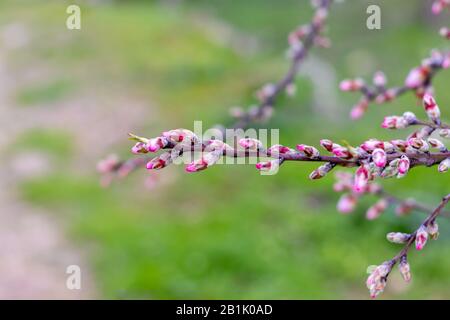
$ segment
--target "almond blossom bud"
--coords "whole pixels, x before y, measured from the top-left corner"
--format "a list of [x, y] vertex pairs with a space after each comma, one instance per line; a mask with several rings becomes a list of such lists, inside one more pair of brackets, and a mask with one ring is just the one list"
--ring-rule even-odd
[[444, 138], [450, 138], [450, 129], [442, 129], [439, 131], [439, 135]]
[[354, 120], [360, 119], [365, 113], [367, 111], [369, 104], [369, 100], [368, 102], [367, 98], [363, 97], [352, 109], [350, 113], [350, 118]]
[[428, 143], [424, 140], [419, 138], [411, 138], [409, 139], [408, 140], [408, 145], [413, 148], [419, 151], [424, 152], [429, 151], [429, 147]]
[[439, 228], [437, 222], [434, 220], [430, 222], [429, 223], [427, 226], [427, 231], [429, 235], [432, 240], [436, 240], [438, 238], [439, 234]]
[[372, 152], [376, 149], [384, 149], [384, 142], [376, 139], [371, 139], [364, 142], [364, 143], [360, 145], [360, 148], [367, 152]]
[[132, 153], [137, 154], [143, 154], [148, 153], [148, 151], [146, 147], [146, 144], [142, 142], [138, 142], [131, 148]]
[[262, 144], [260, 140], [249, 138], [244, 138], [239, 140], [239, 145], [245, 149], [255, 151], [262, 147]]
[[386, 237], [389, 242], [397, 244], [403, 244], [407, 242], [410, 239], [411, 235], [409, 234], [397, 232], [390, 232], [392, 233], [388, 233]]
[[294, 150], [286, 146], [285, 146], [278, 144], [270, 147], [267, 151], [268, 155], [287, 154], [285, 153], [293, 152]]
[[341, 81], [340, 86], [341, 91], [357, 91], [362, 89], [365, 85], [364, 80], [359, 78], [355, 79], [348, 79]]
[[444, 27], [440, 29], [440, 35], [447, 39], [448, 40], [450, 40], [450, 29], [446, 27]]
[[164, 137], [156, 137], [158, 138], [150, 139], [146, 145], [147, 151], [152, 152], [156, 152], [161, 149], [162, 149], [168, 145], [169, 141]]
[[186, 129], [174, 129], [163, 133], [162, 135], [169, 141], [176, 144], [181, 142], [186, 143], [196, 143], [199, 141], [197, 136], [191, 131]]
[[342, 213], [344, 213], [344, 214], [353, 212], [357, 203], [357, 197], [350, 193], [349, 194], [345, 194], [341, 196], [337, 204], [337, 210]]
[[383, 87], [386, 85], [387, 81], [385, 74], [381, 71], [377, 71], [374, 75], [373, 80], [374, 85], [378, 87]]
[[435, 100], [432, 95], [426, 93], [423, 99], [423, 104], [426, 112], [430, 120], [431, 120], [436, 123], [439, 123], [440, 119], [440, 110]]
[[435, 0], [432, 6], [432, 10], [433, 14], [437, 15], [438, 14], [442, 12], [442, 10], [448, 6], [450, 6], [450, 1], [448, 0]]
[[443, 173], [448, 171], [450, 167], [450, 158], [448, 158], [444, 160], [439, 164], [438, 169], [439, 172]]
[[366, 213], [366, 218], [369, 220], [373, 220], [377, 218], [387, 209], [388, 205], [388, 201], [384, 199], [380, 199], [377, 203], [368, 209]]
[[279, 160], [273, 160], [269, 161], [266, 161], [257, 163], [256, 165], [256, 169], [262, 171], [269, 171], [273, 168], [277, 168], [275, 167], [279, 166]]
[[385, 167], [380, 176], [383, 178], [390, 178], [397, 175], [398, 173], [398, 167], [399, 159], [395, 159], [391, 161], [388, 166]]
[[386, 262], [381, 265], [377, 266], [373, 271], [368, 278], [366, 282], [367, 288], [369, 289], [371, 297], [374, 298], [384, 291], [386, 284], [386, 279], [390, 272], [392, 268], [392, 264], [388, 262]]
[[437, 139], [433, 138], [429, 138], [428, 141], [429, 145], [433, 148], [437, 149], [441, 152], [445, 152], [447, 149], [443, 142]]
[[314, 147], [302, 144], [300, 144], [296, 147], [299, 152], [303, 153], [306, 157], [311, 158], [315, 158], [319, 157], [320, 154], [318, 150]]
[[380, 168], [384, 168], [386, 166], [387, 160], [386, 152], [382, 149], [378, 148], [372, 152], [372, 159], [376, 166]]
[[409, 124], [407, 120], [403, 117], [399, 116], [387, 116], [389, 117], [385, 117], [381, 125], [382, 128], [391, 129], [401, 129], [406, 128]]
[[369, 170], [367, 165], [363, 164], [356, 170], [353, 188], [354, 192], [359, 193], [360, 193], [364, 192], [369, 180]]
[[329, 152], [332, 152], [333, 147], [334, 143], [330, 140], [326, 139], [322, 139], [321, 141], [320, 139], [320, 144], [323, 148]]
[[376, 96], [375, 101], [378, 105], [379, 104], [385, 103], [391, 101], [396, 97], [398, 93], [398, 89], [394, 88], [393, 89], [389, 89], [383, 92]]
[[407, 260], [406, 256], [403, 256], [400, 261], [399, 266], [399, 270], [405, 282], [410, 282], [411, 278], [411, 273], [410, 266]]
[[405, 81], [405, 86], [411, 89], [415, 89], [423, 85], [423, 84], [430, 74], [430, 68], [425, 66], [423, 66], [412, 69], [408, 75]]
[[337, 145], [339, 146], [334, 146], [332, 150], [332, 153], [336, 156], [343, 159], [351, 159], [353, 156], [348, 148], [341, 146]]
[[222, 155], [222, 149], [218, 149], [211, 152], [209, 152], [205, 154], [199, 159], [194, 161], [186, 166], [185, 171], [191, 173], [201, 171], [213, 165], [219, 160]]
[[401, 140], [391, 140], [392, 145], [398, 150], [402, 152], [405, 152], [408, 145], [407, 141]]
[[154, 158], [147, 163], [146, 168], [149, 170], [156, 170], [161, 169], [169, 165], [173, 160], [172, 153], [173, 152], [170, 151], [163, 153], [157, 157]]
[[418, 250], [422, 250], [426, 243], [428, 238], [428, 233], [425, 226], [423, 225], [421, 225], [419, 229], [417, 231], [415, 243], [416, 245], [416, 249]]
[[323, 177], [334, 168], [334, 165], [331, 163], [325, 163], [311, 173], [309, 177], [312, 181], [313, 180], [319, 179]]
[[417, 121], [417, 117], [416, 116], [413, 112], [408, 111], [406, 112], [401, 116], [407, 121], [408, 124], [413, 124]]
[[397, 177], [399, 178], [404, 176], [409, 170], [410, 165], [410, 161], [408, 157], [406, 155], [402, 155], [398, 163], [398, 173]]

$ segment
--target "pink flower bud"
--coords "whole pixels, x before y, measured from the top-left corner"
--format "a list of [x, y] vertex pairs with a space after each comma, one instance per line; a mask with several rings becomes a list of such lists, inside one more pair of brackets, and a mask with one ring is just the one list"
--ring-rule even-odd
[[440, 110], [434, 98], [429, 94], [425, 94], [423, 98], [423, 104], [426, 112], [430, 120], [431, 120], [436, 123], [439, 123], [440, 115]]
[[408, 126], [408, 122], [404, 117], [398, 116], [387, 116], [389, 117], [385, 117], [383, 122], [382, 123], [381, 127], [383, 128], [390, 129], [402, 129], [407, 127]]
[[365, 85], [364, 80], [363, 80], [359, 78], [355, 79], [348, 79], [341, 81], [340, 86], [341, 91], [356, 91], [361, 90], [364, 86]]
[[165, 132], [163, 132], [162, 136], [166, 138], [169, 141], [176, 144], [181, 142], [186, 143], [197, 143], [199, 140], [197, 136], [191, 131], [186, 129], [175, 129]]
[[114, 154], [108, 156], [104, 159], [99, 161], [97, 165], [97, 171], [102, 174], [105, 174], [114, 171], [115, 167], [116, 169], [120, 163], [119, 160], [118, 156]]
[[415, 243], [416, 245], [416, 249], [418, 250], [422, 250], [424, 247], [427, 241], [428, 237], [428, 233], [425, 226], [423, 225], [422, 224], [418, 230], [417, 230]]
[[307, 157], [311, 158], [315, 158], [319, 157], [320, 154], [318, 150], [315, 148], [314, 147], [302, 144], [300, 144], [296, 146], [297, 150], [303, 154]]
[[294, 151], [294, 150], [286, 146], [285, 146], [278, 144], [270, 147], [267, 151], [268, 155], [286, 154]]
[[383, 87], [386, 85], [387, 81], [385, 74], [381, 71], [377, 71], [374, 75], [373, 80], [374, 85], [378, 87]]
[[403, 244], [407, 242], [410, 239], [411, 235], [409, 234], [397, 232], [390, 232], [392, 233], [388, 233], [386, 237], [389, 242], [397, 244]]
[[272, 160], [270, 161], [260, 162], [256, 164], [256, 169], [262, 171], [269, 171], [273, 168], [274, 168], [279, 165], [279, 160]]
[[372, 220], [376, 219], [386, 210], [388, 206], [388, 202], [384, 199], [380, 199], [378, 202], [368, 209], [366, 213], [366, 217], [368, 220]]
[[350, 117], [352, 120], [356, 120], [361, 118], [365, 113], [367, 110], [369, 105], [369, 101], [364, 97], [353, 107], [350, 113]]
[[448, 171], [450, 167], [450, 158], [448, 158], [444, 160], [439, 164], [438, 169], [439, 172], [443, 173]]
[[146, 146], [146, 144], [142, 142], [138, 142], [131, 148], [132, 153], [137, 154], [143, 154], [148, 153]]
[[334, 145], [332, 141], [327, 139], [322, 139], [321, 141], [320, 139], [320, 144], [323, 148], [329, 152], [332, 152], [333, 146]]
[[168, 152], [163, 153], [157, 157], [154, 158], [147, 163], [146, 168], [149, 170], [156, 170], [164, 168], [169, 165], [173, 161], [172, 154], [169, 150]]
[[427, 226], [427, 231], [429, 235], [432, 240], [436, 240], [438, 238], [439, 234], [439, 228], [437, 222], [434, 220], [430, 222], [429, 223]]
[[399, 266], [399, 270], [405, 282], [410, 282], [411, 278], [411, 273], [410, 266], [407, 260], [406, 256], [403, 256], [400, 261]]
[[444, 138], [450, 138], [450, 129], [442, 129], [439, 131], [439, 135]]
[[448, 0], [435, 0], [432, 6], [432, 10], [433, 14], [437, 15], [443, 11], [447, 6], [450, 6], [450, 1]]
[[150, 139], [146, 146], [148, 152], [156, 152], [161, 149], [168, 145], [169, 141], [164, 137], [156, 137], [158, 138]]
[[408, 157], [406, 155], [402, 155], [398, 163], [398, 176], [404, 176], [409, 170], [410, 165], [410, 161]]
[[429, 77], [430, 73], [430, 68], [425, 66], [423, 66], [412, 69], [408, 75], [405, 81], [405, 86], [411, 89], [415, 89], [423, 85], [426, 79]]
[[355, 195], [351, 194], [345, 194], [340, 197], [340, 198], [337, 204], [337, 210], [340, 212], [345, 214], [353, 212], [357, 203], [357, 198]]
[[239, 145], [244, 148], [249, 150], [253, 150], [255, 151], [262, 147], [262, 143], [259, 140], [250, 138], [244, 138], [239, 140]]
[[386, 166], [387, 160], [386, 152], [382, 149], [378, 148], [372, 152], [372, 159], [376, 166], [380, 168], [384, 168]]
[[365, 191], [367, 185], [369, 180], [369, 173], [368, 166], [364, 164], [357, 169], [355, 176], [353, 188], [353, 191], [357, 193], [361, 193]]
[[405, 152], [408, 145], [408, 142], [403, 140], [391, 140], [391, 142], [395, 149], [399, 150], [397, 151]]
[[395, 89], [389, 89], [383, 92], [376, 96], [375, 101], [378, 105], [379, 104], [385, 103], [391, 101], [396, 97], [398, 93], [398, 89], [394, 88]]
[[450, 40], [450, 28], [444, 27], [440, 29], [440, 35], [448, 40]]
[[384, 142], [376, 139], [371, 139], [364, 142], [364, 143], [360, 145], [360, 148], [367, 152], [371, 153], [372, 152], [376, 149], [384, 149]]
[[411, 138], [409, 139], [408, 140], [408, 146], [412, 147], [412, 148], [417, 150], [423, 152], [429, 151], [429, 145], [425, 140], [418, 138]]
[[447, 149], [443, 142], [437, 139], [433, 138], [429, 138], [428, 141], [429, 145], [433, 148], [437, 149], [441, 152], [445, 152]]
[[386, 262], [381, 265], [376, 267], [367, 279], [366, 284], [370, 292], [371, 298], [376, 298], [378, 295], [384, 291], [386, 284], [386, 279], [392, 268], [392, 264]]
[[309, 177], [312, 181], [313, 180], [319, 179], [323, 177], [334, 168], [334, 165], [330, 163], [325, 163], [311, 173]]

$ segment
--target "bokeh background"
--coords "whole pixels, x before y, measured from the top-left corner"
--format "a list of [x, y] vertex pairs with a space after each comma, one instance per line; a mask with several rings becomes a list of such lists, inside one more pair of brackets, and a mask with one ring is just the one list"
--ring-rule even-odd
[[[414, 230], [423, 217], [419, 212], [403, 218], [396, 217], [392, 208], [377, 221], [365, 221], [365, 210], [375, 200], [367, 197], [353, 214], [344, 216], [336, 212], [337, 195], [332, 190], [333, 177], [312, 182], [306, 178], [315, 165], [288, 162], [276, 176], [260, 176], [251, 165], [217, 166], [198, 174], [187, 175], [179, 165], [154, 173], [141, 170], [107, 188], [101, 188], [95, 163], [112, 152], [130, 158], [128, 132], [154, 137], [164, 130], [181, 127], [192, 128], [194, 120], [204, 120], [204, 128], [219, 123], [230, 124], [229, 106], [255, 104], [254, 92], [266, 82], [277, 80], [289, 65], [285, 57], [287, 32], [308, 20], [312, 12], [308, 0], [91, 1], [48, 1], [2, 0], [0, 8], [0, 298], [37, 298], [256, 299], [366, 299], [366, 267], [392, 257], [400, 248], [385, 241], [386, 232]], [[375, 70], [384, 69], [392, 85], [401, 84], [408, 71], [428, 55], [431, 48], [449, 47], [436, 31], [450, 19], [447, 13], [438, 18], [430, 16], [430, 1], [413, 0], [347, 1], [332, 6], [328, 30], [333, 48], [314, 50], [297, 81], [298, 94], [294, 99], [281, 98], [271, 121], [261, 127], [279, 128], [283, 145], [302, 143], [317, 145], [321, 137], [355, 144], [372, 137], [388, 139], [405, 137], [406, 132], [386, 132], [379, 125], [383, 116], [409, 110], [422, 114], [413, 96], [407, 94], [391, 104], [371, 108], [363, 120], [351, 123], [347, 114], [358, 96], [337, 92], [339, 79], [360, 75], [370, 79]], [[450, 298], [450, 220], [441, 219], [441, 237], [422, 252], [410, 254], [414, 281], [406, 286], [394, 271], [383, 299], [426, 298]], [[385, 181], [386, 189], [401, 197], [412, 197], [434, 206], [449, 189], [449, 177], [420, 167], [403, 179]], [[450, 118], [450, 73], [442, 72], [435, 79], [436, 95], [445, 118]], [[365, 27], [367, 5], [378, 4], [382, 10], [382, 30], [372, 32]], [[70, 291], [65, 287], [67, 265], [82, 266], [82, 291]], [[82, 9], [82, 30], [66, 30], [66, 6], [77, 3]]]

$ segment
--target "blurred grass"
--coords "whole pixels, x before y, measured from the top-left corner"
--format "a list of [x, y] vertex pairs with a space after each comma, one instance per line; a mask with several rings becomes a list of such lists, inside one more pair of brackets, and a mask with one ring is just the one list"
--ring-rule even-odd
[[[168, 168], [162, 173], [175, 175], [175, 182], [149, 191], [141, 186], [137, 176], [148, 175], [145, 171], [107, 190], [99, 188], [96, 176], [79, 176], [66, 171], [56, 171], [52, 176], [26, 182], [21, 186], [25, 199], [56, 210], [70, 223], [71, 233], [78, 244], [89, 250], [101, 292], [109, 298], [366, 298], [365, 271], [367, 265], [381, 263], [399, 249], [384, 240], [384, 235], [391, 230], [411, 230], [420, 222], [420, 215], [399, 219], [393, 216], [392, 210], [376, 222], [364, 221], [363, 214], [372, 199], [366, 199], [354, 215], [342, 216], [336, 213], [335, 206], [338, 196], [331, 191], [332, 177], [311, 183], [306, 177], [314, 165], [289, 163], [276, 176], [262, 177], [250, 166], [217, 166], [197, 175], [181, 175], [181, 167]], [[138, 133], [153, 135], [164, 129], [191, 126], [194, 120], [202, 119], [205, 127], [224, 120], [229, 105], [246, 105], [254, 103], [253, 91], [268, 80], [277, 79], [287, 68], [282, 52], [285, 48], [285, 33], [302, 21], [307, 21], [311, 11], [307, 3], [296, 1], [277, 2], [265, 0], [237, 2], [215, 1], [182, 2], [176, 7], [155, 2], [119, 2], [115, 4], [86, 5], [83, 11], [83, 30], [75, 34], [61, 31], [63, 5], [54, 3], [36, 6], [35, 12], [17, 2], [0, 5], [5, 11], [4, 20], [11, 16], [20, 17], [34, 26], [33, 52], [20, 52], [14, 58], [17, 64], [32, 57], [55, 69], [71, 75], [70, 82], [81, 87], [119, 87], [125, 92], [142, 96], [158, 104], [158, 118], [144, 119]], [[348, 2], [335, 7], [330, 23], [330, 35], [335, 45], [328, 51], [321, 50], [317, 55], [333, 65], [339, 79], [361, 74], [368, 76], [379, 67], [385, 69], [392, 83], [400, 83], [410, 67], [418, 64], [432, 46], [442, 46], [442, 41], [418, 10], [418, 0], [407, 7], [400, 1], [379, 1], [383, 9], [383, 29], [378, 33], [354, 26], [365, 25], [365, 2]], [[324, 137], [356, 143], [371, 137], [391, 138], [403, 136], [405, 132], [384, 132], [378, 126], [383, 115], [403, 112], [407, 108], [420, 113], [412, 96], [406, 96], [389, 105], [372, 108], [364, 120], [351, 124], [346, 118], [349, 107], [359, 98], [350, 94], [340, 94], [341, 112], [332, 115], [333, 121], [316, 112], [311, 98], [313, 88], [308, 78], [299, 77], [299, 97], [280, 100], [276, 115], [267, 126], [281, 129], [281, 143], [293, 145], [300, 142], [312, 144]], [[450, 257], [448, 245], [449, 223], [443, 220], [441, 241], [433, 243], [422, 253], [410, 256], [414, 275], [414, 282], [406, 287], [395, 276], [384, 298], [425, 298], [449, 296]], [[448, 176], [439, 175], [433, 170], [417, 169], [402, 180], [385, 182], [386, 188], [401, 196], [412, 196], [434, 205], [448, 190]], [[250, 55], [240, 55], [228, 46], [211, 39], [198, 17], [199, 12], [221, 19], [240, 31], [257, 37], [261, 49]], [[40, 89], [22, 93], [30, 104], [52, 100], [63, 96], [43, 85]], [[450, 76], [442, 73], [436, 83], [436, 93], [441, 105], [450, 105], [450, 95], [446, 89]], [[24, 139], [38, 148], [62, 148], [62, 143], [44, 135]], [[398, 22], [399, 7], [403, 18]], [[55, 41], [45, 41], [44, 34]]]

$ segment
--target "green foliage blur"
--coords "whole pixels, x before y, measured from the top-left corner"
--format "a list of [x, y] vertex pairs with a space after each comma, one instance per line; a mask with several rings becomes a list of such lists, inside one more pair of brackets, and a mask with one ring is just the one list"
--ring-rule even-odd
[[[24, 200], [51, 209], [66, 226], [73, 242], [88, 253], [100, 293], [106, 298], [310, 299], [367, 298], [365, 283], [367, 266], [380, 263], [394, 255], [400, 248], [384, 240], [386, 232], [414, 230], [423, 216], [419, 212], [404, 218], [397, 218], [392, 208], [377, 221], [365, 221], [365, 211], [375, 199], [365, 198], [354, 214], [343, 216], [335, 208], [339, 195], [332, 191], [333, 176], [313, 182], [306, 178], [315, 166], [311, 164], [287, 163], [276, 176], [260, 176], [252, 165], [216, 166], [198, 174], [184, 174], [182, 166], [173, 166], [155, 174], [160, 181], [169, 180], [149, 190], [142, 181], [150, 173], [141, 170], [105, 189], [100, 187], [94, 161], [83, 163], [87, 170], [83, 175], [65, 168], [77, 152], [77, 144], [61, 142], [61, 132], [34, 131], [18, 140], [16, 148], [36, 147], [60, 157], [59, 165], [51, 174], [24, 182], [21, 187]], [[255, 102], [254, 91], [262, 85], [278, 78], [286, 71], [288, 62], [285, 56], [287, 34], [292, 28], [308, 20], [312, 12], [308, 1], [276, 0], [240, 1], [199, 0], [195, 1], [150, 1], [82, 2], [82, 31], [70, 32], [64, 29], [66, 1], [35, 3], [2, 0], [0, 22], [16, 19], [26, 21], [37, 34], [32, 50], [16, 54], [15, 63], [32, 60], [43, 61], [59, 73], [56, 79], [43, 79], [39, 85], [21, 88], [15, 95], [21, 108], [67, 99], [98, 88], [117, 91], [145, 99], [154, 116], [142, 119], [134, 133], [151, 137], [164, 130], [181, 127], [192, 128], [194, 120], [203, 120], [206, 127], [219, 123], [229, 124], [228, 108], [235, 105], [249, 106]], [[418, 65], [431, 49], [449, 46], [436, 33], [445, 20], [431, 20], [425, 1], [375, 1], [382, 7], [382, 30], [372, 32], [365, 27], [367, 1], [348, 0], [332, 7], [328, 32], [334, 45], [329, 49], [315, 49], [312, 55], [331, 69], [336, 77], [334, 94], [338, 101], [316, 101], [314, 94], [316, 88], [309, 75], [301, 74], [298, 79], [298, 94], [294, 99], [282, 98], [270, 123], [257, 126], [280, 129], [281, 143], [291, 146], [300, 143], [315, 145], [323, 138], [355, 144], [370, 138], [403, 138], [407, 133], [380, 129], [381, 117], [410, 110], [423, 115], [413, 96], [407, 95], [391, 104], [372, 107], [362, 121], [352, 123], [346, 115], [359, 96], [337, 92], [338, 80], [360, 75], [369, 80], [375, 70], [384, 69], [392, 85], [401, 83], [411, 67]], [[450, 223], [442, 219], [440, 240], [432, 243], [422, 252], [410, 254], [413, 282], [405, 286], [395, 271], [382, 299], [427, 298], [450, 298]], [[401, 197], [414, 197], [433, 206], [449, 189], [449, 178], [433, 169], [414, 169], [405, 179], [384, 181], [385, 188]], [[449, 72], [437, 75], [435, 83], [436, 95], [444, 116], [450, 118]], [[129, 157], [131, 144], [123, 131], [123, 140], [111, 151]], [[223, 26], [232, 30], [232, 37], [220, 37]], [[233, 36], [244, 38], [242, 47], [233, 46]], [[84, 128], [96, 135], [109, 135], [94, 128]], [[253, 39], [257, 44], [255, 48], [245, 39]]]

